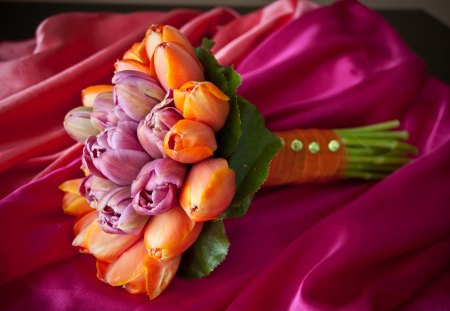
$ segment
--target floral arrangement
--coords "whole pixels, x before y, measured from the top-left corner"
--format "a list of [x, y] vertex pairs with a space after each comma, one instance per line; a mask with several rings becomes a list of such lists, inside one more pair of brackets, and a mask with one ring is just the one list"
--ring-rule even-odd
[[112, 84], [87, 87], [82, 93], [83, 106], [75, 108], [67, 114], [64, 125], [71, 137], [84, 144], [82, 164], [86, 177], [67, 181], [60, 186], [65, 193], [62, 205], [65, 213], [76, 216], [73, 245], [83, 253], [92, 254], [97, 260], [97, 277], [112, 286], [122, 286], [133, 294], [146, 294], [152, 299], [161, 294], [176, 274], [189, 278], [198, 278], [208, 275], [225, 259], [229, 246], [222, 219], [244, 216], [253, 197], [259, 187], [349, 178], [380, 179], [407, 163], [417, 149], [401, 140], [407, 140], [407, 132], [391, 130], [400, 125], [396, 120], [360, 128], [336, 130], [302, 129], [273, 133], [265, 128], [263, 117], [253, 105], [236, 94], [242, 78], [230, 67], [220, 66], [210, 51], [213, 43], [205, 39], [200, 47], [194, 49], [186, 38], [176, 29], [167, 25], [153, 25], [148, 30], [144, 39], [132, 46], [116, 64]]

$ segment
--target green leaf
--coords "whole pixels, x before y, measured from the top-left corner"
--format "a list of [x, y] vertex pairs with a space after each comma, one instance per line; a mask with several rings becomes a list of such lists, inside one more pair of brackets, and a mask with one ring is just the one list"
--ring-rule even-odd
[[242, 132], [241, 125], [239, 107], [237, 103], [237, 89], [241, 83], [242, 80], [240, 75], [231, 67], [223, 66], [219, 64], [210, 50], [214, 43], [208, 39], [204, 38], [201, 46], [196, 49], [196, 53], [204, 68], [205, 76], [206, 80], [210, 81], [220, 88], [230, 99], [230, 112], [223, 128], [217, 134], [217, 140], [219, 148], [216, 153], [216, 156], [225, 158], [229, 157], [236, 147]]
[[208, 40], [209, 39], [204, 38], [201, 46], [195, 49], [198, 58], [204, 67], [205, 79], [213, 83], [228, 95], [228, 85], [227, 80], [225, 74], [225, 69], [219, 64], [210, 50], [213, 45], [213, 42]]
[[278, 138], [265, 127], [264, 119], [256, 107], [242, 97], [238, 97], [238, 103], [241, 114], [242, 132], [239, 142], [235, 150], [228, 160], [230, 167], [236, 172], [236, 192], [232, 202], [225, 212], [221, 214], [220, 218], [230, 218], [241, 217], [246, 213], [254, 194], [261, 186], [268, 176], [269, 170], [269, 164], [271, 160], [281, 147], [281, 140]]
[[217, 135], [218, 144], [219, 148], [216, 154], [220, 157], [226, 158], [230, 157], [230, 156], [235, 149], [239, 141], [240, 137], [242, 133], [240, 112], [237, 100], [237, 89], [240, 84], [242, 80], [240, 75], [231, 67], [224, 67], [225, 76], [227, 80], [228, 90], [228, 95], [230, 99], [230, 111], [224, 126], [221, 130]]
[[178, 274], [185, 278], [191, 279], [196, 278], [200, 278], [209, 275], [225, 258], [229, 250], [230, 243], [226, 235], [225, 228], [223, 222], [219, 220], [206, 222], [197, 240], [183, 255], [181, 264], [179, 269]]

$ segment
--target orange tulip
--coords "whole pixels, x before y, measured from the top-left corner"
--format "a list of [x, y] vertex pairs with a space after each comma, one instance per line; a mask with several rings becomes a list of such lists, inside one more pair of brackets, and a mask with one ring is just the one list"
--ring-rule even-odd
[[202, 228], [202, 223], [196, 223], [189, 218], [179, 205], [164, 213], [152, 216], [146, 227], [144, 235], [144, 240], [146, 248], [150, 257], [159, 261], [166, 261], [178, 256], [193, 244], [197, 238]]
[[214, 133], [210, 127], [201, 123], [196, 121], [186, 120], [183, 119], [178, 121], [165, 136], [164, 141], [164, 152], [171, 158], [182, 163], [195, 163], [205, 159], [213, 155], [214, 152], [217, 148], [217, 144], [215, 138]]
[[194, 50], [191, 44], [183, 34], [177, 29], [169, 25], [154, 24], [147, 29], [145, 40], [145, 45], [148, 58], [150, 60], [153, 58], [154, 52], [158, 45], [164, 42], [173, 42], [177, 43], [183, 47], [186, 51], [195, 56]]
[[138, 71], [151, 76], [155, 75], [151, 72], [150, 67], [138, 61], [131, 59], [124, 59], [122, 60], [117, 60], [114, 66], [115, 68], [115, 72], [123, 71], [125, 70], [129, 70]]
[[180, 198], [180, 204], [189, 217], [196, 222], [214, 219], [229, 206], [233, 198], [235, 191], [235, 174], [233, 170], [229, 168], [226, 160], [219, 158], [205, 160], [194, 165], [193, 166], [183, 186]]
[[124, 285], [124, 288], [129, 292], [135, 294], [147, 294], [151, 300], [160, 295], [170, 283], [177, 271], [181, 260], [181, 255], [169, 260], [161, 262], [154, 260], [149, 257], [146, 258], [144, 274], [143, 273], [130, 282]]
[[147, 294], [152, 299], [156, 298], [169, 284], [175, 275], [179, 266], [181, 259], [181, 255], [169, 260], [162, 262], [154, 260], [148, 256], [143, 239], [133, 245], [116, 259], [110, 263], [97, 260], [97, 277], [103, 281], [113, 286], [123, 286], [128, 291], [134, 294]]
[[230, 110], [229, 97], [222, 92], [219, 88], [209, 81], [200, 82], [188, 81], [179, 89], [174, 90], [174, 99], [175, 105], [182, 113], [184, 118], [187, 119], [201, 122], [211, 127], [215, 131], [220, 130], [223, 126]]
[[173, 42], [163, 42], [156, 47], [153, 56], [152, 65], [160, 83], [166, 90], [179, 88], [185, 83], [192, 80], [197, 81], [204, 81], [203, 69], [201, 64], [196, 57], [184, 49], [184, 47], [177, 43]]
[[109, 93], [113, 92], [113, 85], [94, 85], [86, 88], [82, 90], [82, 98], [83, 106], [89, 107], [93, 107], [94, 106], [94, 102], [98, 95], [102, 93]]
[[90, 212], [78, 221], [84, 220], [82, 224], [78, 225], [79, 229], [76, 231], [79, 231], [74, 240], [72, 245], [79, 248], [82, 253], [90, 253], [99, 260], [107, 262], [110, 262], [116, 258], [142, 237], [142, 235], [122, 234], [112, 234], [104, 232], [97, 220], [96, 216], [96, 212], [92, 212], [95, 213], [95, 218]]
[[123, 253], [116, 259], [110, 263], [97, 260], [97, 276], [105, 282], [113, 286], [121, 286], [132, 281], [145, 272], [145, 261], [147, 254], [143, 239], [141, 239]]
[[160, 295], [170, 283], [174, 277], [177, 271], [181, 261], [181, 255], [180, 255], [169, 260], [161, 262], [154, 260], [150, 257], [146, 262], [146, 292], [150, 299], [153, 299]]

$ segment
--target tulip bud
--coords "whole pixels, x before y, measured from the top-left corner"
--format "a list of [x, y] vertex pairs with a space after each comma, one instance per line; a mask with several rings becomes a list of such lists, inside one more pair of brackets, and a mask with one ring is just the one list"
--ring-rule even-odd
[[180, 31], [173, 27], [169, 25], [153, 24], [147, 31], [145, 41], [145, 45], [148, 59], [152, 60], [156, 47], [163, 42], [174, 42], [178, 44], [183, 47], [186, 51], [195, 56], [194, 50], [191, 44], [187, 39]]
[[142, 230], [148, 220], [148, 216], [143, 216], [136, 213], [131, 203], [132, 201], [130, 191], [130, 187], [117, 187], [104, 195], [98, 202], [97, 210], [98, 220], [103, 230], [108, 233], [119, 234], [117, 233], [139, 234]]
[[179, 255], [192, 245], [195, 241], [200, 233], [203, 223], [197, 223], [191, 220], [186, 214], [181, 207], [177, 206], [168, 211], [151, 217], [150, 220], [145, 229], [144, 236], [144, 240], [149, 256], [158, 261], [166, 261]]
[[205, 160], [196, 164], [194, 164], [183, 186], [180, 199], [180, 203], [182, 207], [192, 220], [197, 221], [205, 221], [214, 219], [229, 206], [234, 196], [235, 190], [235, 174], [233, 170], [229, 168], [226, 160], [219, 158]]
[[115, 72], [117, 72], [129, 70], [141, 72], [147, 75], [152, 76], [153, 76], [152, 71], [151, 73], [150, 67], [136, 60], [132, 59], [122, 59], [124, 60], [119, 60], [114, 64], [115, 70]]
[[167, 158], [162, 158], [151, 161], [143, 167], [138, 176], [133, 182], [131, 188], [131, 194], [133, 198], [133, 206], [136, 212], [142, 215], [154, 215], [163, 213], [167, 211], [178, 204], [179, 190], [181, 187], [187, 172], [186, 166], [171, 159]]
[[134, 120], [138, 122], [142, 120], [151, 110], [152, 108], [164, 98], [166, 93], [159, 85], [157, 81], [150, 76], [138, 71], [125, 70], [127, 71], [121, 71], [116, 73], [113, 78], [113, 83], [115, 84], [114, 91], [114, 97], [117, 103], [125, 112], [129, 116]]
[[82, 90], [82, 98], [83, 106], [88, 107], [92, 107], [94, 106], [94, 102], [98, 95], [104, 93], [112, 92], [113, 90], [113, 85], [94, 85], [86, 88]]
[[217, 147], [214, 133], [210, 127], [199, 122], [184, 119], [177, 122], [166, 135], [164, 141], [164, 152], [171, 158], [182, 163], [195, 163], [212, 156]]
[[209, 81], [199, 82], [190, 81], [186, 83], [179, 89], [174, 90], [174, 99], [175, 105], [181, 112], [186, 120], [187, 119], [201, 122], [209, 126], [215, 131], [220, 130], [223, 126], [230, 110], [229, 99], [219, 88]]
[[68, 134], [74, 139], [79, 142], [84, 144], [88, 137], [97, 135], [100, 131], [92, 124], [91, 119], [92, 107], [77, 107], [67, 112], [64, 122], [64, 127]]
[[187, 51], [180, 45], [178, 43], [170, 42], [163, 42], [156, 47], [152, 61], [152, 65], [155, 71], [159, 81], [165, 90], [180, 88], [185, 83], [189, 81], [204, 81], [203, 67], [196, 57]]
[[150, 114], [147, 115], [145, 119], [141, 121], [138, 127], [137, 134], [139, 141], [144, 149], [154, 159], [164, 157], [164, 138], [166, 134], [182, 117], [178, 110], [170, 104], [173, 100], [165, 100], [153, 108]]

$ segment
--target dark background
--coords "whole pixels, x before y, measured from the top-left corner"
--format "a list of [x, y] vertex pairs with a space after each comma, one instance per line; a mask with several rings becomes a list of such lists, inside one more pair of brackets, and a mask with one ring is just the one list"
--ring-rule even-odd
[[[433, 75], [450, 85], [450, 29], [424, 11], [418, 10], [377, 10], [400, 34], [411, 48], [415, 52], [425, 60], [432, 75]], [[8, 40], [19, 40], [33, 37], [36, 28], [42, 20], [49, 16], [63, 12], [78, 11], [92, 12], [96, 11], [125, 12], [152, 10], [169, 10], [174, 8], [173, 6], [129, 5], [87, 4], [22, 3], [6, 2], [0, 2], [0, 41]], [[234, 9], [243, 14], [255, 9], [255, 7], [240, 7]], [[212, 7], [188, 7], [203, 10], [207, 10]]]

